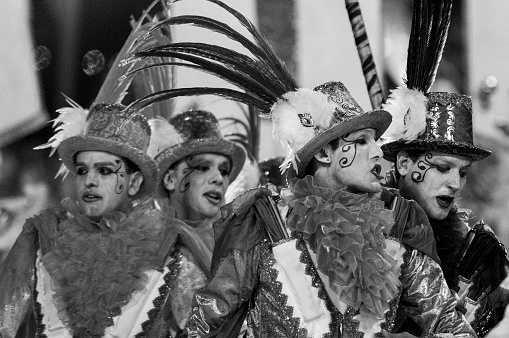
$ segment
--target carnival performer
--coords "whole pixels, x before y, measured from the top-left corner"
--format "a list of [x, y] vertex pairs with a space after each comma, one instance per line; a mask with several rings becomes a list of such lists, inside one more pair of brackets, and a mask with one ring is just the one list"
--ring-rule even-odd
[[235, 180], [243, 166], [246, 156], [242, 147], [222, 137], [217, 118], [210, 112], [202, 110], [189, 110], [174, 116], [169, 122], [161, 117], [149, 121], [153, 133], [148, 153], [155, 158], [159, 172], [157, 195], [165, 213], [170, 217], [175, 217], [186, 222], [196, 234], [191, 247], [185, 243], [177, 243], [176, 249], [172, 254], [174, 265], [179, 267], [173, 278], [173, 286], [169, 293], [169, 302], [171, 321], [170, 333], [174, 336], [185, 327], [191, 315], [191, 306], [194, 292], [205, 285], [210, 278], [210, 268], [214, 243], [214, 232], [212, 224], [220, 217], [220, 209], [225, 203], [225, 193], [230, 183]]
[[[469, 211], [460, 209], [457, 204], [472, 164], [490, 155], [490, 151], [475, 146], [473, 141], [472, 118], [472, 102], [469, 96], [443, 92], [428, 92], [434, 81], [444, 45], [451, 16], [451, 1], [425, 1], [417, 0], [414, 4], [414, 14], [407, 59], [407, 71], [405, 84], [393, 90], [383, 108], [393, 115], [393, 122], [384, 135], [384, 158], [394, 163], [395, 168], [387, 174], [387, 186], [399, 189], [401, 196], [416, 201], [426, 213], [432, 226], [443, 271], [449, 287], [461, 297], [461, 309], [478, 335], [482, 337], [503, 317], [505, 307], [509, 302], [509, 290], [498, 286], [507, 275], [506, 271], [508, 264], [505, 248], [488, 225], [481, 221], [472, 228], [468, 226]], [[413, 322], [406, 320], [400, 330], [412, 331]], [[423, 22], [434, 22], [428, 28]]]
[[242, 14], [218, 0], [209, 0], [235, 16], [248, 31], [254, 41], [215, 19], [198, 16], [175, 17], [160, 25], [191, 24], [221, 33], [243, 45], [249, 52], [243, 53], [207, 43], [179, 42], [144, 50], [133, 55], [132, 62], [151, 56], [169, 56], [186, 61], [177, 65], [203, 70], [231, 82], [240, 89], [200, 87], [192, 88], [177, 88], [133, 101], [132, 107], [144, 107], [158, 101], [182, 95], [214, 94], [250, 105], [272, 121], [274, 135], [290, 150], [282, 165], [285, 170], [290, 165], [290, 189], [281, 194], [288, 203], [290, 211], [284, 223], [268, 189], [252, 190], [225, 206], [222, 220], [214, 225], [217, 239], [212, 262], [212, 278], [209, 284], [195, 293], [195, 306], [186, 330], [178, 336], [205, 337], [237, 337], [246, 319], [248, 337], [373, 337], [391, 333], [397, 311], [402, 308], [420, 324], [421, 336], [475, 337], [474, 333], [462, 316], [455, 311], [456, 300], [450, 293], [435, 256], [433, 236], [425, 214], [414, 202], [403, 199], [392, 191], [380, 200], [380, 161], [382, 152], [375, 142], [390, 124], [391, 119], [388, 113], [381, 110], [365, 113], [341, 82], [328, 82], [312, 90], [298, 87], [295, 80], [262, 36]]
[[[176, 237], [186, 225], [179, 221], [167, 219], [150, 195], [155, 187], [157, 170], [155, 162], [146, 154], [150, 136], [150, 128], [144, 116], [119, 104], [96, 104], [89, 111], [78, 108], [61, 110], [61, 116], [65, 121], [51, 142], [66, 167], [76, 179], [76, 199], [65, 198], [60, 205], [43, 211], [35, 217], [28, 219], [12, 250], [0, 268], [0, 336], [5, 337], [133, 337], [140, 334], [150, 337], [163, 337], [167, 331], [163, 308], [167, 297], [168, 281], [173, 272], [168, 266], [171, 262], [169, 255]], [[74, 128], [67, 128], [72, 119]]]

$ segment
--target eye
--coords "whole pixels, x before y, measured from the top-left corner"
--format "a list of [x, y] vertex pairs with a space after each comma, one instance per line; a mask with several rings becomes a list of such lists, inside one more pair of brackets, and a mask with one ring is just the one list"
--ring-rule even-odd
[[434, 165], [437, 170], [442, 173], [445, 173], [449, 171], [451, 169], [448, 167], [444, 166]]
[[229, 176], [230, 172], [230, 170], [228, 169], [220, 169], [220, 171], [221, 175], [225, 177], [228, 176]]
[[367, 144], [367, 142], [366, 138], [363, 137], [356, 139], [354, 142], [358, 144], [365, 145], [363, 144]]
[[208, 170], [209, 170], [209, 166], [203, 165], [199, 165], [195, 167], [196, 170], [204, 172]]
[[460, 170], [460, 176], [461, 178], [465, 178], [467, 176], [468, 172], [468, 170]]
[[76, 168], [76, 175], [81, 176], [87, 174], [88, 171], [84, 168], [83, 167], [80, 167]]
[[108, 175], [113, 173], [113, 170], [111, 168], [105, 167], [102, 167], [98, 168], [98, 170], [99, 174], [104, 175]]

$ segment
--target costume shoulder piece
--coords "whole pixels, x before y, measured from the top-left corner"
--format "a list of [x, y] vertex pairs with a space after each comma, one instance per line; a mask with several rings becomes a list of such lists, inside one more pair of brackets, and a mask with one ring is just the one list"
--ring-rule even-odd
[[222, 219], [214, 224], [215, 239], [217, 239], [212, 261], [212, 272], [214, 272], [221, 258], [227, 255], [230, 251], [235, 250], [248, 251], [260, 243], [267, 238], [273, 242], [289, 237], [276, 205], [271, 195], [273, 193], [268, 189], [263, 188], [249, 190], [222, 208]]
[[397, 189], [392, 189], [384, 188], [380, 197], [384, 202], [386, 207], [393, 210], [394, 220], [394, 224], [389, 233], [389, 236], [399, 239], [407, 245], [426, 254], [440, 264], [440, 259], [437, 253], [435, 240], [434, 239], [434, 234], [428, 219], [424, 211], [415, 201], [406, 199], [402, 197]]

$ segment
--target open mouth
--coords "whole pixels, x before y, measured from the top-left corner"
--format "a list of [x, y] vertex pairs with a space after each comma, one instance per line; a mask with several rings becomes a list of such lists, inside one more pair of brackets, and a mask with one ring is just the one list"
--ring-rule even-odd
[[452, 204], [454, 201], [454, 197], [446, 195], [443, 195], [436, 197], [437, 202], [440, 207], [445, 208], [449, 208]]
[[94, 202], [99, 200], [103, 198], [99, 195], [95, 193], [87, 191], [82, 196], [82, 200], [86, 202]]
[[213, 204], [219, 204], [222, 200], [223, 197], [221, 193], [216, 191], [209, 191], [204, 194], [204, 196]]
[[375, 165], [371, 171], [371, 173], [378, 179], [380, 180], [384, 177], [380, 175], [381, 173], [382, 168], [380, 164], [375, 164]]

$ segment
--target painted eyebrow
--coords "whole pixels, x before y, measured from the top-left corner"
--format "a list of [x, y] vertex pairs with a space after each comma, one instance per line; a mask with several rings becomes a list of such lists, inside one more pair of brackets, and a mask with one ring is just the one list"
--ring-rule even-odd
[[[116, 164], [112, 162], [97, 162], [99, 163], [94, 163], [93, 167], [102, 167], [106, 166], [107, 167], [109, 166], [114, 167]], [[88, 167], [84, 162], [76, 162], [76, 166], [79, 166]]]

